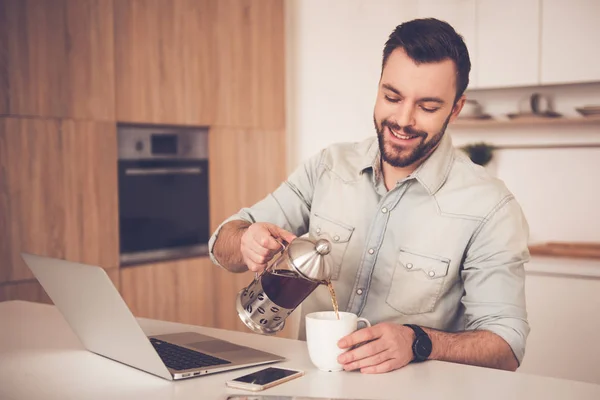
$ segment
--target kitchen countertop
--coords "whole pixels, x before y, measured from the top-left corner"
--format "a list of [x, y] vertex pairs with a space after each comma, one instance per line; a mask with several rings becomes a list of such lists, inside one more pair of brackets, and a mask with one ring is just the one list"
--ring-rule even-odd
[[527, 274], [557, 275], [600, 279], [600, 260], [594, 259], [588, 259], [565, 257], [535, 256], [531, 256], [530, 262], [525, 265], [525, 270]]
[[[173, 382], [143, 372], [86, 351], [59, 312], [54, 306], [18, 301], [0, 302], [0, 399], [7, 399], [161, 399], [226, 399], [227, 395], [250, 393], [227, 388], [225, 381], [252, 372], [263, 367], [249, 368]], [[288, 339], [145, 319], [137, 319], [146, 334], [172, 333], [184, 330], [200, 332], [282, 355], [288, 360], [274, 365], [304, 370], [307, 375], [259, 393], [266, 395], [361, 399], [391, 399], [406, 398], [463, 400], [474, 399], [579, 399], [600, 399], [600, 385], [435, 361], [413, 364], [387, 374], [363, 375], [357, 372], [326, 373], [318, 370], [310, 363], [305, 342]]]

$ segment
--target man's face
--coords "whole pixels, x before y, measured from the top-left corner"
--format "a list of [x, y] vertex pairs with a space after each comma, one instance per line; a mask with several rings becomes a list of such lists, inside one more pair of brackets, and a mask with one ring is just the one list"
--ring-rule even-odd
[[430, 154], [440, 141], [449, 122], [457, 116], [464, 103], [464, 95], [454, 106], [454, 100], [456, 93], [456, 67], [450, 59], [436, 63], [416, 64], [408, 56], [402, 48], [397, 48], [390, 54], [381, 77], [374, 113], [374, 120], [383, 161], [395, 167], [405, 167], [416, 166]]

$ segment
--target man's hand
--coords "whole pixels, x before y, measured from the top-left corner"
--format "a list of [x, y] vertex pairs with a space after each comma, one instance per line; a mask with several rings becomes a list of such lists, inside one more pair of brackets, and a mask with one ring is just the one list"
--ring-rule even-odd
[[240, 248], [244, 263], [247, 265], [248, 269], [254, 272], [260, 272], [266, 268], [267, 264], [282, 248], [282, 240], [288, 243], [297, 237], [295, 235], [273, 224], [268, 223], [258, 222], [251, 225], [247, 228], [241, 239]]
[[383, 373], [404, 367], [413, 360], [412, 344], [414, 339], [414, 330], [404, 326], [390, 323], [381, 323], [368, 328], [361, 329], [341, 339], [338, 343], [339, 348], [346, 349], [361, 343], [366, 343], [357, 348], [346, 352], [338, 357], [338, 361], [347, 371], [360, 369], [361, 373]]

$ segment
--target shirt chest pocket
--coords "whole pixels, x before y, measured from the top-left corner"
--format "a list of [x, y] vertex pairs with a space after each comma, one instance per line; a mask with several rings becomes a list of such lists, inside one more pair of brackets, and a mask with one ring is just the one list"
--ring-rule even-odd
[[310, 234], [313, 239], [317, 240], [322, 238], [328, 240], [331, 244], [331, 250], [328, 258], [331, 262], [332, 272], [331, 280], [338, 280], [342, 269], [342, 264], [344, 256], [354, 229], [354, 227], [349, 226], [321, 214], [315, 213], [311, 219], [310, 230]]
[[441, 290], [449, 269], [450, 260], [443, 258], [420, 255], [403, 250], [400, 251], [393, 275], [389, 292], [386, 301], [391, 307], [404, 314], [411, 315], [432, 312], [440, 296]]

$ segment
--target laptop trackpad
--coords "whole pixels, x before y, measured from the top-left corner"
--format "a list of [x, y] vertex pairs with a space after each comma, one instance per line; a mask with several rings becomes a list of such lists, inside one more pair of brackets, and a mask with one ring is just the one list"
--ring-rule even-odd
[[247, 348], [229, 342], [218, 340], [211, 340], [209, 341], [204, 341], [193, 343], [187, 344], [187, 346], [194, 348], [202, 352], [214, 353], [218, 353], [242, 350]]

